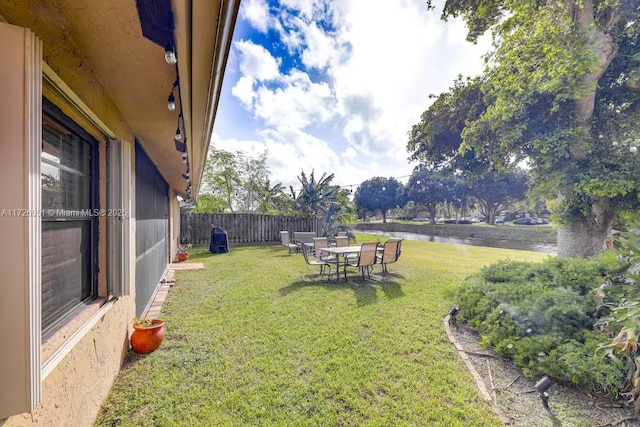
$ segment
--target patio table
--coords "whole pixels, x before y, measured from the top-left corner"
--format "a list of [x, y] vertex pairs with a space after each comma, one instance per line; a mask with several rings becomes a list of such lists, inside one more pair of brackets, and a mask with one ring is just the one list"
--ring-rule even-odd
[[[361, 253], [361, 245], [356, 245], [358, 246], [330, 247], [323, 248], [319, 251], [324, 252], [336, 255], [336, 268], [337, 272], [336, 277], [336, 281], [339, 281], [340, 263], [340, 257], [343, 257], [343, 262], [346, 263], [346, 257], [350, 254]], [[346, 274], [345, 279], [346, 281]]]

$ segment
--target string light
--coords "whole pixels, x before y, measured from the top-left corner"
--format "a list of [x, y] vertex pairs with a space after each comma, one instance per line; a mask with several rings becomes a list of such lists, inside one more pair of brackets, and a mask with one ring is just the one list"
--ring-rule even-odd
[[[182, 163], [186, 165], [186, 173], [182, 174], [187, 184], [186, 189], [186, 199], [191, 201], [191, 181], [189, 171], [189, 167], [187, 149], [187, 140], [186, 129], [184, 125], [182, 103], [181, 92], [179, 86], [179, 77], [178, 66], [175, 67], [176, 78], [174, 82], [170, 93], [167, 99], [167, 107], [169, 111], [175, 111], [177, 106], [176, 103], [176, 97], [174, 93], [178, 87], [178, 98], [180, 110], [178, 115], [177, 126], [174, 138], [175, 147], [177, 151], [181, 152], [182, 156]], [[172, 13], [170, 13], [166, 29], [168, 33], [167, 38], [167, 42], [165, 46], [165, 60], [168, 64], [173, 65], [177, 64], [176, 50], [174, 44], [174, 18]], [[183, 142], [183, 133], [181, 130], [180, 122], [182, 119], [182, 129], [185, 133]]]
[[168, 107], [169, 111], [173, 111], [176, 109], [176, 105], [175, 101], [174, 92], [179, 83], [177, 78], [174, 83], [170, 94], [168, 97]]
[[172, 45], [173, 44], [169, 42], [165, 48], [165, 61], [169, 64], [173, 65], [177, 63], [177, 57], [175, 51], [175, 50]]

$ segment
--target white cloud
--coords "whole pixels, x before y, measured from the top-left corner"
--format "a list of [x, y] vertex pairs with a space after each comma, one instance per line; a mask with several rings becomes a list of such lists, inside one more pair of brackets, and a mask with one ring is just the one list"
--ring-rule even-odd
[[324, 18], [324, 14], [327, 10], [331, 1], [329, 0], [279, 0], [281, 5], [293, 10], [298, 11], [305, 20], [311, 20], [315, 18], [319, 19]]
[[271, 171], [270, 178], [272, 184], [281, 183], [287, 188], [292, 185], [295, 190], [300, 184], [297, 178], [303, 170], [308, 174], [313, 170], [318, 178], [324, 173], [336, 175], [332, 183], [355, 191], [360, 183], [375, 176], [402, 176], [411, 174], [411, 167], [405, 162], [395, 163], [391, 158], [382, 162], [371, 159], [366, 153], [359, 153], [349, 146], [342, 154], [338, 154], [330, 144], [319, 138], [292, 127], [282, 127], [262, 131], [256, 139], [246, 140], [234, 139], [224, 139], [215, 133], [212, 139], [212, 143], [215, 148], [232, 152], [241, 151], [254, 156], [265, 150], [269, 151], [267, 163]]
[[253, 27], [263, 33], [267, 32], [273, 20], [269, 12], [269, 8], [267, 2], [264, 0], [243, 0], [241, 10], [241, 17], [249, 21]]
[[301, 30], [304, 35], [304, 39], [306, 46], [302, 53], [302, 60], [306, 67], [312, 68], [323, 69], [331, 64], [336, 54], [336, 50], [339, 49], [334, 38], [329, 35], [317, 26], [315, 22], [301, 25]]
[[243, 104], [245, 108], [250, 109], [252, 105], [255, 95], [254, 89], [255, 79], [250, 76], [242, 76], [237, 82], [232, 89], [232, 94], [238, 98]]
[[[488, 46], [487, 40], [483, 40], [481, 49], [464, 41], [464, 24], [451, 20], [448, 25], [439, 20], [439, 12], [426, 10], [423, 1], [403, 1], [387, 2], [383, 5], [353, 0], [345, 8], [337, 37], [350, 47], [350, 54], [347, 61], [335, 61], [335, 66], [330, 69], [342, 115], [347, 118], [344, 135], [351, 145], [371, 150], [385, 156], [401, 153], [404, 157], [408, 131], [431, 102], [427, 96], [431, 93], [441, 93], [447, 89], [457, 74], [478, 74], [482, 67], [480, 51]], [[378, 113], [367, 116], [360, 114], [354, 107], [353, 98], [367, 100], [370, 110]]]
[[263, 85], [258, 88], [255, 95], [254, 113], [256, 117], [263, 119], [268, 126], [289, 126], [301, 129], [313, 124], [327, 122], [335, 113], [335, 102], [329, 85], [325, 83], [313, 83], [306, 73], [293, 69], [291, 73], [280, 77], [280, 87], [272, 89]]
[[269, 9], [264, 0], [247, 0], [243, 5], [243, 17], [258, 31], [279, 37], [270, 46], [280, 45], [279, 55], [287, 50], [298, 60], [294, 67], [288, 58], [277, 58], [263, 47], [249, 41], [239, 41], [234, 44], [241, 56], [238, 67], [241, 74], [230, 92], [262, 126], [254, 130], [255, 140], [242, 141], [225, 134], [226, 139], [218, 139], [220, 144], [260, 151], [267, 147], [274, 179], [286, 184], [297, 183], [295, 177], [300, 171], [335, 172], [337, 184], [355, 184], [375, 176], [404, 176], [411, 172], [413, 165], [408, 164], [406, 151], [407, 133], [433, 101], [428, 96], [446, 91], [458, 75], [477, 75], [484, 69], [481, 56], [491, 45], [487, 35], [476, 46], [465, 41], [466, 29], [463, 22], [451, 18], [447, 23], [440, 20], [440, 10], [427, 11], [424, 0], [389, 0], [382, 2], [359, 0], [280, 0], [281, 9], [271, 8], [271, 15], [264, 17]]
[[240, 69], [243, 75], [252, 77], [260, 81], [272, 80], [279, 77], [279, 61], [271, 55], [271, 53], [262, 46], [254, 44], [253, 42], [241, 40], [242, 41], [235, 42], [235, 46], [241, 54]]

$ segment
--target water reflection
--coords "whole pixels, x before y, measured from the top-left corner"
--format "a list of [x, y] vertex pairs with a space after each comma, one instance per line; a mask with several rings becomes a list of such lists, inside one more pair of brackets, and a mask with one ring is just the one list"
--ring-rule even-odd
[[484, 238], [452, 238], [405, 232], [385, 232], [369, 230], [365, 232], [359, 231], [365, 234], [388, 236], [389, 237], [403, 238], [409, 240], [417, 240], [433, 242], [479, 246], [530, 251], [553, 254], [557, 254], [557, 245], [498, 239]]

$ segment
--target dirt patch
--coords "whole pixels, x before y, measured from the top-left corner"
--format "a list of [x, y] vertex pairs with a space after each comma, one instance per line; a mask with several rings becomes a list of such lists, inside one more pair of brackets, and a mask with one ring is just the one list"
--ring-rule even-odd
[[515, 368], [508, 360], [496, 354], [493, 350], [482, 348], [479, 344], [480, 336], [468, 326], [452, 320], [448, 322], [451, 339], [466, 357], [472, 368], [477, 374], [476, 382], [480, 382], [479, 389], [483, 395], [482, 383], [486, 389], [485, 396], [493, 401], [502, 419], [505, 426], [541, 427], [552, 426], [579, 427], [583, 426], [594, 427], [640, 427], [640, 421], [633, 417], [633, 408], [624, 401], [617, 401], [604, 397], [594, 396], [578, 389], [553, 383], [548, 390], [548, 405], [553, 415], [545, 409], [541, 395], [534, 387], [538, 379], [525, 378], [519, 369]]

